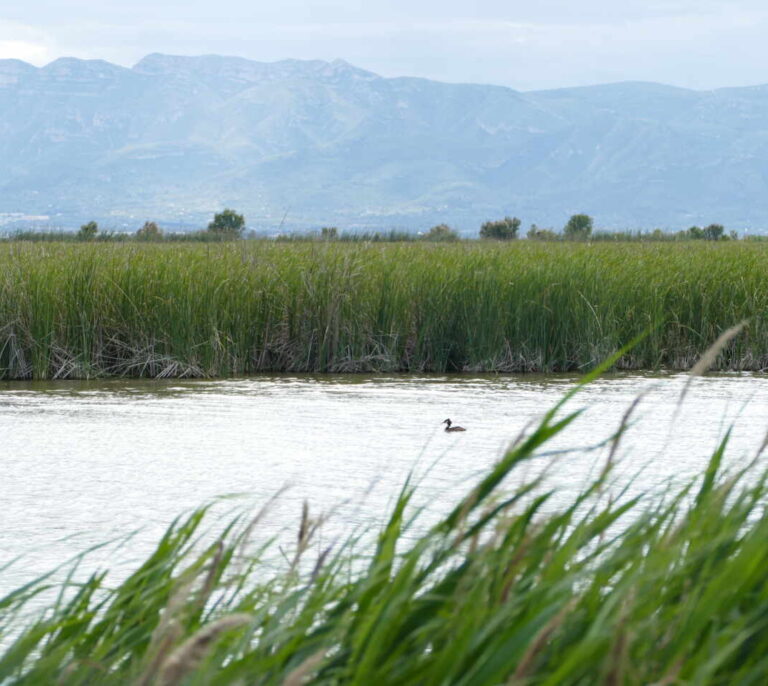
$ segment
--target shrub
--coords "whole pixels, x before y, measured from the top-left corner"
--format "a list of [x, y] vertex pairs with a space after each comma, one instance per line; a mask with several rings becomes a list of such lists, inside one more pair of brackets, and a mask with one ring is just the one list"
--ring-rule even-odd
[[95, 238], [98, 232], [98, 225], [96, 221], [91, 221], [81, 226], [77, 235], [79, 239], [84, 240], [91, 240]]
[[516, 217], [505, 217], [503, 220], [489, 221], [482, 224], [480, 231], [480, 238], [484, 239], [505, 240], [511, 240], [516, 239], [522, 221]]
[[592, 217], [586, 214], [575, 214], [570, 217], [563, 230], [564, 235], [569, 238], [586, 238], [591, 235], [593, 228], [593, 221]]
[[141, 228], [137, 230], [136, 235], [137, 239], [142, 240], [157, 240], [163, 237], [163, 232], [155, 222], [147, 221]]
[[438, 224], [440, 225], [433, 226], [422, 238], [427, 241], [436, 242], [450, 242], [459, 240], [459, 234], [446, 224]]
[[321, 238], [324, 240], [338, 240], [338, 229], [335, 227], [323, 227], [321, 230]]
[[706, 240], [717, 241], [726, 238], [724, 235], [724, 226], [719, 224], [711, 224], [703, 229], [703, 238]]
[[224, 235], [237, 236], [241, 236], [245, 228], [245, 220], [243, 215], [237, 214], [234, 210], [226, 209], [223, 212], [215, 214], [213, 221], [208, 224], [207, 230], [210, 232]]
[[385, 242], [389, 243], [412, 242], [419, 238], [417, 234], [407, 231], [393, 229], [389, 231], [359, 232], [343, 232], [338, 239], [343, 242], [363, 243], [372, 242]]
[[527, 233], [527, 239], [532, 240], [551, 241], [558, 240], [559, 237], [557, 233], [550, 229], [539, 228], [536, 224], [532, 224]]

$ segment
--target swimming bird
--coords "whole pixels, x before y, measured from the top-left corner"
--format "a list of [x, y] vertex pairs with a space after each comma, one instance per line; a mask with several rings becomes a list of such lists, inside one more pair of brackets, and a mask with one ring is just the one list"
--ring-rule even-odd
[[449, 419], [445, 419], [442, 423], [446, 424], [445, 432], [462, 432], [467, 430], [460, 426], [452, 426], [452, 421]]

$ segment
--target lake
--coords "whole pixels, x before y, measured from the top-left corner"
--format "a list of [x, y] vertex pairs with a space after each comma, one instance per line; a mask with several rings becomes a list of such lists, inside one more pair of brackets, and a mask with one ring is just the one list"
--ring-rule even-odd
[[[223, 495], [241, 494], [221, 501], [214, 510], [221, 517], [262, 505], [284, 487], [258, 531], [263, 538], [296, 529], [304, 499], [315, 512], [334, 510], [324, 532], [327, 541], [357, 531], [374, 531], [409, 472], [414, 471], [421, 481], [417, 502], [426, 508], [425, 520], [444, 512], [531, 422], [542, 416], [577, 380], [566, 376], [338, 376], [270, 376], [211, 381], [0, 382], [0, 503], [0, 564], [20, 558], [0, 575], [0, 595], [95, 544], [136, 532], [129, 542], [95, 553], [92, 564], [108, 564], [123, 573], [144, 556], [175, 516]], [[545, 469], [555, 494], [550, 508], [567, 501], [604, 464], [607, 448], [598, 446], [614, 432], [633, 399], [646, 392], [619, 452], [615, 489], [632, 482], [631, 492], [655, 492], [698, 475], [730, 424], [735, 426], [727, 457], [731, 465], [743, 464], [754, 455], [768, 428], [768, 377], [734, 373], [695, 380], [681, 408], [677, 404], [687, 376], [629, 375], [606, 377], [583, 389], [567, 406], [585, 411], [569, 429], [514, 477], [523, 480]], [[465, 433], [445, 434], [441, 422], [448, 417], [467, 428]]]

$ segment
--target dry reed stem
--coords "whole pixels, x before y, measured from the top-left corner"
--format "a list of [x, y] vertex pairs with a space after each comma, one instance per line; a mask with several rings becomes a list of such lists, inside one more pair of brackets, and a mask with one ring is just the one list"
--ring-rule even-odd
[[310, 577], [310, 581], [313, 582], [316, 580], [324, 564], [327, 557], [333, 549], [333, 544], [324, 549], [320, 554], [317, 559]]
[[183, 629], [178, 617], [185, 606], [197, 579], [196, 575], [184, 583], [180, 584], [172, 594], [163, 612], [160, 620], [151, 637], [149, 646], [145, 654], [151, 658], [147, 667], [137, 683], [140, 686], [145, 686], [151, 683], [168, 653], [183, 635]]
[[717, 357], [730, 341], [743, 331], [747, 324], [747, 321], [743, 321], [731, 327], [719, 335], [715, 342], [707, 349], [689, 372], [689, 377], [686, 383], [679, 399], [678, 406], [682, 404], [688, 392], [693, 379], [706, 373], [716, 361]]
[[625, 681], [626, 664], [631, 640], [631, 636], [627, 627], [629, 611], [634, 602], [635, 595], [635, 591], [631, 590], [627, 599], [622, 603], [621, 612], [617, 628], [615, 629], [616, 636], [611, 653], [611, 667], [605, 678], [605, 684], [612, 686], [621, 686]]
[[183, 634], [181, 626], [177, 619], [173, 618], [163, 622], [164, 629], [161, 633], [155, 632], [152, 638], [147, 654], [153, 656], [143, 673], [136, 683], [139, 686], [149, 686], [153, 681], [161, 665], [174, 644], [176, 644]]
[[177, 619], [178, 615], [185, 605], [197, 578], [193, 577], [181, 584], [175, 589], [163, 611], [160, 621], [154, 631], [151, 640], [148, 653], [152, 651], [153, 647], [156, 643], [161, 641], [170, 624]]
[[510, 686], [524, 681], [537, 655], [539, 654], [550, 637], [564, 621], [566, 616], [578, 603], [578, 598], [573, 598], [540, 630], [528, 648], [518, 664], [512, 677], [508, 683]]
[[768, 447], [768, 431], [767, 431], [759, 447], [756, 452], [755, 456], [752, 461], [758, 460]]
[[683, 666], [684, 662], [682, 657], [677, 660], [660, 680], [648, 685], [651, 686], [672, 686], [677, 683], [679, 683], [679, 674]]
[[629, 426], [630, 419], [641, 402], [650, 391], [650, 389], [646, 389], [637, 395], [623, 415], [620, 424], [619, 428], [614, 435], [606, 462], [600, 477], [601, 481], [612, 469], [614, 464], [615, 457], [622, 439]]
[[[517, 577], [517, 569], [521, 560], [523, 560], [527, 554], [530, 547], [531, 535], [526, 535], [525, 538], [516, 545], [516, 551], [514, 555], [507, 564], [507, 568], [504, 575], [506, 580], [502, 590], [500, 598], [502, 602], [507, 602]], [[540, 525], [533, 530], [537, 534], [536, 529], [541, 530], [542, 526]]]
[[321, 664], [325, 657], [325, 651], [321, 650], [308, 658], [301, 664], [287, 675], [281, 686], [302, 686], [315, 669]]
[[238, 548], [242, 553], [238, 558], [238, 562], [237, 571], [238, 575], [242, 574], [245, 566], [245, 562], [248, 558], [246, 549], [249, 543], [254, 530], [266, 515], [273, 504], [288, 490], [288, 486], [284, 485], [263, 505], [256, 514], [245, 527], [239, 537]]
[[249, 624], [254, 619], [250, 614], [239, 613], [225, 616], [201, 628], [181, 645], [173, 651], [163, 663], [160, 669], [158, 683], [164, 686], [174, 686], [182, 682], [185, 677], [195, 669], [206, 656], [214, 642], [224, 633]]
[[218, 541], [216, 545], [216, 552], [211, 562], [203, 584], [196, 599], [196, 603], [201, 611], [207, 602], [211, 594], [215, 588], [216, 576], [222, 561], [224, 552], [224, 545], [222, 541]]
[[325, 520], [323, 516], [314, 519], [310, 517], [308, 501], [303, 501], [302, 514], [299, 530], [297, 536], [297, 547], [296, 552], [290, 566], [289, 574], [295, 572], [301, 558], [309, 546], [317, 530], [321, 527]]

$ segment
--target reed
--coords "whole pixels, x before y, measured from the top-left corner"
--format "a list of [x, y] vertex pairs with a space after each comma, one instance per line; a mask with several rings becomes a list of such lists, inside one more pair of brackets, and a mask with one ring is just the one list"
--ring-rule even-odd
[[752, 242], [636, 244], [458, 242], [452, 244], [241, 241], [211, 244], [82, 244], [13, 242], [0, 244], [0, 378], [68, 378], [102, 376], [221, 376], [271, 372], [462, 372], [573, 371], [586, 369], [640, 333], [650, 331], [646, 339], [616, 363], [622, 369], [685, 369], [734, 321], [747, 320], [747, 332], [724, 348], [714, 366], [722, 370], [760, 370], [768, 367], [768, 248]]
[[412, 486], [407, 482], [371, 548], [351, 540], [339, 547], [321, 548], [311, 537], [317, 526], [306, 508], [297, 537], [285, 548], [282, 567], [262, 564], [263, 553], [253, 553], [254, 522], [236, 520], [214, 541], [199, 538], [205, 508], [174, 522], [149, 558], [123, 582], [113, 587], [104, 571], [56, 587], [58, 600], [39, 606], [51, 578], [41, 578], [0, 599], [0, 684], [329, 684], [635, 684], [764, 684], [768, 669], [768, 557], [767, 474], [758, 472], [754, 463], [735, 474], [720, 473], [725, 443], [714, 453], [702, 478], [665, 498], [607, 498], [606, 491], [614, 453], [611, 449], [601, 474], [569, 505], [554, 507], [542, 481], [521, 482], [514, 473], [546, 449], [548, 441], [565, 431], [574, 417], [560, 404], [521, 440], [434, 526], [413, 530]]

